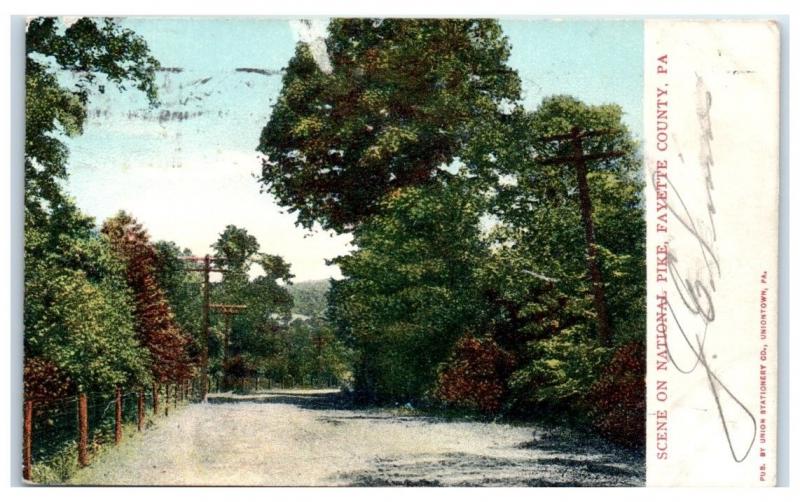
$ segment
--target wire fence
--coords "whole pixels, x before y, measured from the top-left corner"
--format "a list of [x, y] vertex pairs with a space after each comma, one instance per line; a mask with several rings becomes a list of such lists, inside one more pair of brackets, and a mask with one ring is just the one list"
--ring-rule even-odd
[[73, 464], [76, 458], [81, 468], [89, 464], [92, 457], [105, 446], [119, 443], [122, 439], [122, 431], [125, 424], [131, 424], [141, 431], [152, 425], [157, 414], [167, 416], [180, 405], [190, 401], [198, 401], [201, 397], [202, 384], [198, 381], [188, 381], [179, 383], [160, 384], [147, 387], [91, 392], [56, 399], [38, 400], [26, 400], [24, 404], [23, 453], [23, 477], [27, 480], [33, 480], [34, 465], [55, 465], [66, 462]]

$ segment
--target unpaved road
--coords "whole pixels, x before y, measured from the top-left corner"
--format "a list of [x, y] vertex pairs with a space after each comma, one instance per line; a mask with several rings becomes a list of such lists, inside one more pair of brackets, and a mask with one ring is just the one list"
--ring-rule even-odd
[[579, 485], [584, 486], [641, 485], [644, 481], [644, 463], [642, 457], [594, 439], [537, 427], [466, 421], [447, 421], [425, 416], [401, 416], [390, 411], [349, 409], [337, 405], [336, 393], [320, 391], [279, 391], [246, 396], [223, 394], [211, 395], [208, 404], [191, 404], [177, 410], [148, 430], [132, 438], [98, 458], [71, 481], [76, 484], [171, 485], [248, 485], [293, 486], [343, 485], [370, 486], [524, 486]]

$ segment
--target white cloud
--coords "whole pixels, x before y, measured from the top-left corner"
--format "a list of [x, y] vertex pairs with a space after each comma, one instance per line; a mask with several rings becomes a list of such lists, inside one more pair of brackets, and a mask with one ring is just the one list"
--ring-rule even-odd
[[302, 41], [308, 45], [315, 62], [323, 73], [330, 74], [333, 69], [329, 57], [325, 40], [329, 19], [313, 18], [315, 19], [307, 19], [293, 20], [289, 22], [295, 41]]

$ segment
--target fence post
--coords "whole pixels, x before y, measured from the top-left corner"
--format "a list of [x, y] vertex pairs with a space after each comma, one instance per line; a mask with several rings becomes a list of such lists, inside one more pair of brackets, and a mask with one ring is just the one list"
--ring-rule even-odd
[[157, 383], [154, 383], [152, 393], [153, 391], [153, 412], [154, 416], [158, 414], [158, 396], [159, 392], [158, 385]]
[[165, 397], [164, 406], [165, 416], [168, 416], [169, 412], [169, 403], [170, 395], [169, 391], [170, 387], [168, 383], [166, 384], [165, 385]]
[[115, 403], [115, 427], [114, 431], [115, 444], [120, 444], [122, 437], [122, 391], [120, 386], [116, 386]]
[[23, 440], [23, 479], [30, 481], [31, 477], [32, 442], [32, 424], [33, 400], [26, 400], [24, 403], [24, 417]]
[[78, 461], [80, 466], [84, 467], [88, 465], [88, 410], [87, 395], [84, 393], [80, 393], [78, 397], [78, 425], [79, 431], [78, 454]]
[[138, 431], [142, 431], [144, 426], [145, 412], [144, 408], [145, 402], [144, 387], [142, 387], [139, 392], [137, 408], [137, 427]]

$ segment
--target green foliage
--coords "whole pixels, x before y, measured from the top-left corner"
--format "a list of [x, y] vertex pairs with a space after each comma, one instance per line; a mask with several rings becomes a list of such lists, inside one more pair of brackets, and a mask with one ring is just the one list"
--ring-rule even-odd
[[[52, 389], [45, 389], [47, 385], [85, 390], [131, 382], [149, 381], [148, 356], [135, 337], [131, 292], [125, 283], [124, 266], [111, 250], [108, 240], [96, 232], [93, 219], [81, 213], [63, 192], [61, 182], [67, 177], [66, 164], [68, 153], [62, 137], [81, 134], [91, 89], [104, 92], [104, 81], [123, 89], [128, 83], [145, 92], [151, 102], [155, 102], [155, 70], [159, 64], [150, 56], [144, 40], [110, 20], [81, 19], [65, 29], [55, 18], [36, 18], [29, 22], [26, 36], [25, 209], [25, 330], [26, 392], [35, 397], [52, 397]], [[73, 76], [72, 85], [62, 84], [57, 75], [68, 70]]]
[[134, 334], [130, 294], [122, 288], [103, 284], [92, 284], [81, 271], [68, 271], [64, 273], [49, 274], [44, 284], [30, 282], [35, 293], [29, 297], [31, 302], [39, 300], [39, 294], [50, 300], [44, 315], [30, 326], [30, 336], [26, 339], [32, 353], [41, 353], [69, 376], [81, 390], [147, 380], [147, 354], [138, 344]]
[[220, 235], [218, 239], [212, 246], [215, 252], [215, 256], [217, 263], [229, 270], [238, 272], [245, 271], [249, 268], [251, 261], [258, 251], [260, 247], [255, 237], [249, 234], [245, 229], [241, 229], [233, 225], [228, 225]]
[[[583, 148], [586, 153], [623, 152], [620, 158], [589, 162], [588, 180], [595, 231], [615, 347], [644, 337], [645, 327], [644, 311], [645, 289], [643, 186], [636, 146], [622, 122], [622, 111], [617, 105], [589, 106], [571, 97], [557, 96], [545, 99], [536, 112], [516, 114], [515, 132], [510, 137], [515, 143], [507, 158], [497, 157], [496, 171], [507, 178], [493, 190], [492, 211], [499, 220], [489, 236], [493, 244], [493, 258], [482, 269], [484, 290], [496, 309], [491, 328], [497, 340], [517, 354], [520, 365], [509, 380], [510, 393], [509, 410], [521, 414], [564, 413], [584, 417], [589, 407], [587, 397], [596, 381], [603, 377], [612, 349], [601, 347], [597, 341], [594, 310], [586, 267], [586, 242], [580, 209], [575, 168], [571, 163], [547, 164], [541, 160], [572, 156], [568, 141], [545, 141], [541, 138], [568, 133], [574, 126], [585, 131], [607, 131], [611, 134], [583, 138]], [[536, 152], [521, 157], [515, 152]]]
[[[61, 139], [62, 135], [76, 135], [82, 132], [90, 91], [104, 92], [106, 82], [124, 90], [129, 84], [144, 92], [152, 104], [156, 103], [155, 71], [160, 65], [149, 53], [147, 45], [142, 38], [116, 24], [113, 20], [82, 18], [65, 29], [56, 18], [40, 18], [29, 21], [26, 36], [26, 141], [25, 145], [26, 209], [43, 218], [49, 206], [62, 200], [64, 196], [58, 181], [67, 178], [66, 165], [68, 151]], [[61, 84], [57, 75], [58, 71], [68, 71], [75, 77], [71, 88]]]
[[[256, 375], [283, 381], [288, 377], [300, 381], [302, 377], [297, 361], [303, 359], [293, 345], [296, 341], [291, 339], [286, 323], [290, 318], [293, 298], [287, 288], [293, 276], [289, 265], [282, 257], [259, 252], [260, 246], [256, 238], [244, 229], [229, 224], [212, 246], [219, 264], [226, 270], [221, 281], [213, 284], [211, 294], [213, 303], [246, 305], [246, 309], [234, 315], [231, 321], [229, 336], [225, 331], [228, 327], [222, 314], [211, 314], [218, 340], [211, 349], [212, 365], [222, 374], [232, 378]], [[226, 336], [227, 338], [229, 361], [224, 361]]]
[[584, 398], [599, 375], [608, 359], [608, 350], [591, 339], [573, 334], [558, 336], [530, 343], [528, 350], [527, 362], [511, 375], [509, 382], [511, 393], [511, 407], [519, 411], [538, 413], [553, 411], [575, 411], [579, 412], [584, 410]]
[[156, 255], [155, 275], [159, 286], [164, 293], [178, 324], [186, 335], [192, 337], [192, 342], [189, 348], [193, 357], [197, 357], [202, 349], [202, 275], [187, 271], [187, 267], [197, 265], [180, 258], [193, 255], [189, 249], [181, 249], [173, 242], [159, 241], [154, 244]]
[[314, 318], [324, 318], [327, 307], [327, 295], [330, 289], [330, 279], [324, 279], [324, 280], [308, 281], [301, 282], [290, 285], [288, 289], [293, 299], [293, 306], [292, 313]]
[[79, 470], [77, 442], [72, 441], [66, 444], [46, 462], [37, 462], [32, 465], [32, 469], [31, 478], [35, 483], [43, 485], [55, 485], [64, 483], [74, 476]]
[[[32, 224], [26, 226], [25, 313], [25, 355], [27, 360], [39, 359], [51, 364], [81, 390], [107, 387], [132, 381], [146, 381], [150, 378], [146, 370], [148, 358], [135, 337], [132, 307], [132, 294], [125, 284], [124, 266], [114, 255], [106, 238], [91, 229], [91, 220], [79, 213], [70, 202], [66, 200], [53, 208], [52, 219], [59, 226], [43, 228]], [[37, 387], [35, 380], [48, 378], [47, 371], [37, 375], [29, 374], [29, 389]], [[40, 395], [45, 389], [35, 392]]]
[[501, 121], [507, 105], [519, 98], [520, 84], [517, 74], [506, 65], [511, 49], [497, 21], [458, 19], [332, 19], [326, 40], [331, 69], [320, 68], [307, 44], [299, 43], [286, 71], [281, 92], [257, 149], [266, 155], [261, 180], [283, 205], [297, 212], [298, 223], [310, 228], [314, 222], [338, 231], [349, 230], [378, 209], [382, 199], [393, 191], [448, 176], [443, 168], [453, 162], [472, 139], [474, 129]]
[[609, 160], [589, 161], [588, 185], [593, 208], [593, 219], [610, 316], [616, 343], [641, 337], [644, 332], [644, 290], [645, 286], [644, 241], [645, 231], [642, 194], [643, 185], [636, 145], [621, 120], [623, 111], [616, 105], [588, 106], [569, 96], [556, 96], [545, 99], [536, 112], [516, 115], [518, 133], [511, 137], [515, 143], [513, 151], [537, 152], [523, 159], [516, 155], [497, 161], [498, 172], [511, 178], [511, 182], [499, 184], [495, 193], [492, 211], [501, 221], [493, 236], [494, 240], [528, 270], [552, 278], [556, 289], [571, 299], [574, 313], [584, 318], [586, 324], [593, 324], [595, 313], [589, 298], [589, 283], [586, 270], [586, 242], [580, 212], [575, 167], [569, 163], [549, 165], [540, 160], [568, 157], [572, 155], [568, 141], [543, 141], [549, 136], [568, 133], [573, 126], [586, 131], [606, 131], [611, 134], [583, 138], [583, 148], [586, 153], [622, 152], [623, 156]]
[[394, 192], [382, 205], [381, 214], [370, 219], [356, 229], [353, 242], [358, 251], [335, 260], [346, 279], [334, 282], [330, 297], [329, 317], [336, 326], [339, 336], [349, 341], [360, 357], [356, 367], [356, 389], [367, 399], [416, 399], [430, 389], [436, 377], [436, 368], [448, 355], [456, 339], [479, 324], [481, 315], [473, 272], [486, 252], [478, 236], [480, 203], [460, 182], [424, 188], [408, 188]]

